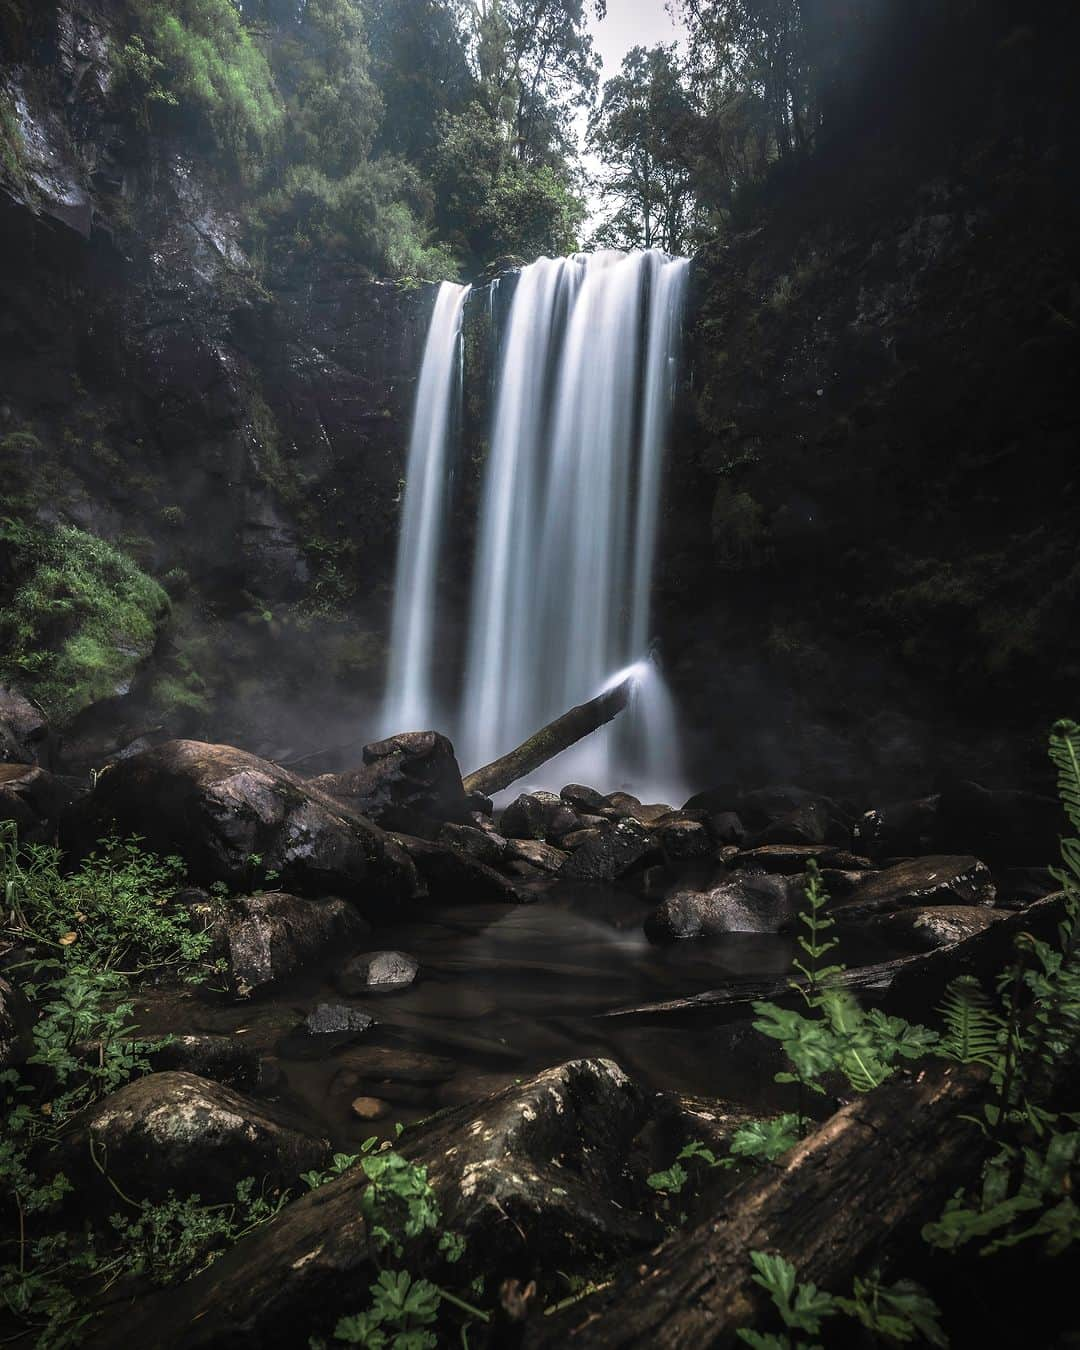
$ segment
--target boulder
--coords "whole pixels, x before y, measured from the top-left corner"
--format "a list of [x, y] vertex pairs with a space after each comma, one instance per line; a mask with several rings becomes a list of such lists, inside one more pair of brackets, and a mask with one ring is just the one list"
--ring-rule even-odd
[[989, 870], [983, 862], [971, 856], [933, 856], [909, 860], [870, 875], [847, 896], [832, 907], [836, 915], [848, 919], [917, 906], [968, 905], [993, 905], [995, 897], [995, 887]]
[[353, 1035], [365, 1032], [375, 1024], [375, 1020], [371, 1014], [361, 1009], [342, 1003], [321, 1002], [305, 1017], [304, 1030], [310, 1037]]
[[554, 794], [545, 792], [523, 793], [505, 808], [500, 818], [499, 827], [502, 834], [509, 839], [536, 839], [557, 838], [579, 828], [579, 821], [576, 813], [559, 797]]
[[561, 837], [560, 843], [562, 850], [573, 851], [601, 837], [604, 831], [598, 828], [592, 827], [577, 830]]
[[466, 823], [475, 806], [465, 793], [453, 747], [449, 739], [434, 731], [403, 733], [363, 747], [361, 767], [336, 774], [327, 774], [311, 780], [311, 785], [385, 828], [425, 834], [424, 823], [454, 822]]
[[632, 817], [636, 819], [642, 807], [642, 803], [636, 796], [622, 791], [617, 791], [606, 795], [603, 799], [603, 804], [623, 817]]
[[[409, 1160], [425, 1165], [447, 1228], [466, 1238], [465, 1254], [455, 1269], [455, 1283], [483, 1274], [495, 1287], [502, 1278], [556, 1278], [559, 1270], [594, 1270], [657, 1241], [661, 1231], [637, 1212], [649, 1206], [647, 1188], [627, 1167], [628, 1146], [647, 1115], [643, 1096], [613, 1062], [601, 1059], [572, 1061], [512, 1085], [483, 1101], [449, 1109], [425, 1126], [407, 1132], [395, 1147]], [[258, 1229], [213, 1268], [178, 1287], [151, 1295], [134, 1304], [97, 1341], [97, 1345], [152, 1344], [162, 1349], [292, 1350], [313, 1336], [330, 1335], [338, 1319], [365, 1306], [365, 1292], [378, 1273], [361, 1214], [360, 1196], [368, 1181], [359, 1168], [290, 1204], [273, 1223]], [[414, 1274], [446, 1279], [433, 1250], [420, 1248], [412, 1258]]]
[[44, 715], [22, 695], [12, 689], [0, 687], [0, 763], [47, 764], [51, 761], [51, 742], [48, 724]]
[[234, 1198], [237, 1181], [250, 1177], [272, 1189], [294, 1187], [301, 1172], [323, 1165], [329, 1151], [329, 1141], [311, 1134], [304, 1120], [283, 1108], [252, 1100], [221, 1084], [183, 1071], [147, 1074], [109, 1095], [92, 1107], [65, 1148], [65, 1171], [86, 1177], [107, 1198], [116, 1196], [91, 1162], [91, 1154], [120, 1188], [133, 1199], [163, 1200], [170, 1189], [182, 1196], [197, 1194], [205, 1203], [222, 1203]]
[[817, 845], [832, 844], [844, 849], [851, 845], [850, 831], [838, 819], [830, 804], [824, 799], [816, 798], [804, 802], [767, 825], [755, 834], [753, 842], [757, 845], [783, 844], [798, 845]]
[[892, 857], [925, 854], [937, 848], [939, 830], [938, 817], [940, 796], [931, 796], [872, 809], [859, 818], [854, 827], [854, 841], [857, 848], [877, 859]]
[[499, 833], [474, 826], [450, 823], [442, 826], [435, 841], [489, 866], [497, 866], [507, 853], [507, 840]]
[[179, 1070], [242, 1090], [251, 1090], [261, 1085], [259, 1047], [236, 1035], [188, 1034], [174, 1035], [151, 1055], [152, 1068], [158, 1072]]
[[34, 1019], [33, 1012], [26, 998], [17, 986], [0, 976], [0, 1071], [17, 1067], [24, 1062], [32, 1047], [30, 1034]]
[[27, 844], [42, 843], [55, 843], [62, 814], [72, 799], [72, 792], [63, 782], [47, 770], [33, 764], [19, 763], [0, 763], [0, 820], [14, 820], [20, 842]]
[[1059, 855], [1059, 840], [1066, 824], [1060, 801], [1055, 798], [1025, 791], [1008, 789], [988, 789], [969, 781], [956, 781], [941, 793], [938, 815], [939, 845], [942, 849], [975, 854], [994, 864], [1013, 866], [1042, 866], [1056, 862]]
[[746, 838], [747, 834], [746, 828], [737, 813], [729, 811], [714, 813], [705, 813], [709, 828], [717, 845], [742, 845]]
[[[822, 803], [830, 814], [837, 814], [835, 802], [795, 785], [775, 785], [752, 790], [739, 796], [734, 808], [750, 832], [759, 833], [805, 806]], [[821, 842], [825, 841], [787, 840], [777, 840], [761, 842]]]
[[734, 813], [740, 797], [740, 790], [735, 784], [728, 784], [710, 788], [692, 795], [683, 805], [683, 811], [704, 811], [710, 814]]
[[233, 991], [241, 998], [273, 989], [306, 965], [346, 948], [360, 945], [372, 930], [351, 904], [339, 898], [308, 899], [281, 892], [269, 892], [231, 899], [224, 907], [219, 927]]
[[597, 811], [606, 804], [604, 795], [592, 788], [576, 784], [570, 784], [563, 787], [560, 794], [562, 800], [579, 812], [591, 813]]
[[742, 851], [735, 855], [734, 865], [743, 869], [787, 875], [804, 874], [810, 860], [816, 861], [822, 867], [829, 866], [839, 853], [836, 848], [823, 844], [778, 843], [763, 845]]
[[402, 834], [394, 834], [393, 838], [414, 864], [425, 885], [428, 899], [435, 903], [519, 903], [533, 901], [536, 897], [487, 864], [456, 848]]
[[404, 952], [391, 950], [363, 953], [352, 957], [339, 970], [336, 978], [338, 986], [344, 994], [353, 996], [375, 993], [394, 992], [411, 987], [419, 971], [419, 964], [414, 957]]
[[677, 818], [660, 825], [655, 831], [657, 840], [666, 859], [671, 863], [709, 856], [714, 848], [713, 834], [701, 820]]
[[613, 828], [577, 848], [562, 865], [559, 875], [564, 879], [593, 882], [610, 882], [619, 878], [659, 856], [659, 846], [649, 831], [633, 819], [622, 819]]
[[769, 874], [736, 872], [708, 890], [677, 889], [645, 920], [645, 933], [650, 940], [659, 943], [691, 938], [708, 938], [736, 932], [777, 933], [789, 926], [805, 903], [801, 878]]
[[[514, 839], [509, 841], [508, 852], [510, 857], [525, 861], [542, 872], [551, 873], [558, 872], [562, 864], [568, 857], [568, 851], [534, 839]], [[581, 831], [576, 831], [562, 838], [570, 838]]]
[[870, 921], [872, 931], [884, 941], [907, 950], [927, 951], [954, 944], [982, 932], [992, 924], [1006, 917], [1006, 912], [984, 906], [964, 905], [943, 905], [939, 906], [918, 907], [880, 915]]
[[416, 870], [402, 850], [372, 822], [273, 763], [233, 747], [179, 739], [114, 764], [102, 772], [93, 791], [76, 803], [62, 819], [61, 839], [73, 856], [83, 856], [114, 826], [126, 833], [139, 833], [153, 851], [183, 856], [192, 882], [206, 884], [220, 881], [240, 891], [250, 887], [253, 854], [263, 869], [279, 872], [285, 890], [301, 895], [337, 894], [354, 901], [366, 914], [387, 916], [422, 893]]
[[1020, 909], [1058, 890], [1058, 884], [1047, 867], [1018, 867], [995, 870], [997, 893], [995, 904], [1000, 908]]

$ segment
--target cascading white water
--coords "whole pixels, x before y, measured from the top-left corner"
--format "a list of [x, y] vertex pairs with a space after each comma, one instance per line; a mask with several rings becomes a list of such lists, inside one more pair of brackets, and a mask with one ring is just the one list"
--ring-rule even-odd
[[[547, 721], [631, 672], [635, 688], [629, 709], [612, 724], [552, 761], [542, 772], [554, 782], [574, 777], [606, 790], [619, 786], [671, 800], [678, 796], [678, 750], [673, 711], [662, 678], [648, 657], [651, 585], [658, 524], [662, 455], [673, 395], [688, 263], [654, 251], [626, 254], [612, 251], [535, 262], [518, 275], [496, 369], [491, 443], [484, 472], [459, 717], [449, 723], [464, 768], [479, 767], [517, 744]], [[431, 670], [434, 597], [447, 473], [449, 416], [454, 402], [464, 290], [443, 285], [436, 304], [420, 379], [399, 551], [389, 686], [383, 720], [385, 733], [436, 726]]]
[[461, 325], [469, 287], [444, 282], [440, 287], [426, 341], [417, 392], [409, 450], [401, 529], [399, 536], [388, 677], [381, 721], [383, 735], [408, 729], [427, 729], [433, 721], [432, 661], [436, 585], [448, 487], [451, 420], [461, 380]]
[[466, 764], [487, 763], [565, 709], [596, 694], [617, 670], [635, 667], [635, 697], [627, 714], [544, 769], [610, 788], [628, 781], [639, 791], [656, 792], [677, 774], [678, 753], [671, 704], [655, 666], [638, 664], [648, 652], [650, 590], [658, 519], [660, 468], [673, 388], [688, 263], [654, 251], [629, 254], [611, 252], [540, 261], [523, 270], [515, 290], [505, 338], [481, 511], [459, 747]]

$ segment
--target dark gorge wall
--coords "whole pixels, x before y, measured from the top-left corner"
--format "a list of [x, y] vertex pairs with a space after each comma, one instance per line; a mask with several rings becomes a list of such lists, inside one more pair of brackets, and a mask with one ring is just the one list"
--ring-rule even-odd
[[[41, 7], [27, 45], [0, 69], [5, 154], [0, 161], [0, 515], [53, 529], [63, 521], [114, 543], [164, 586], [172, 600], [153, 656], [120, 698], [82, 713], [67, 729], [68, 748], [93, 760], [139, 737], [187, 731], [283, 756], [360, 735], [381, 680], [396, 521], [412, 394], [431, 296], [427, 286], [409, 290], [309, 256], [285, 256], [270, 270], [253, 267], [231, 184], [186, 145], [147, 140], [121, 114], [111, 88], [119, 5], [66, 2]], [[8, 599], [23, 578], [8, 546], [0, 570]]]
[[1045, 733], [1053, 718], [1077, 714], [1080, 670], [1076, 372], [1080, 361], [1080, 222], [1076, 101], [1070, 57], [1078, 28], [1074, 7], [1052, 4], [1022, 10], [1003, 5], [896, 6], [897, 24], [849, 103], [847, 117], [814, 156], [748, 194], [729, 234], [703, 249], [696, 260], [687, 393], [676, 429], [656, 606], [657, 623], [686, 722], [693, 777], [755, 784], [770, 778], [917, 792], [956, 772], [1015, 782], [1043, 775]]

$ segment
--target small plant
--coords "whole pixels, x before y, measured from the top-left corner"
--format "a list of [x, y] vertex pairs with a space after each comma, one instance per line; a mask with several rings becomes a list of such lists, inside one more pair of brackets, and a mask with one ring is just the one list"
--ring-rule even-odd
[[682, 1163], [695, 1162], [709, 1169], [719, 1168], [732, 1169], [743, 1163], [760, 1164], [774, 1162], [797, 1143], [799, 1118], [794, 1113], [786, 1113], [776, 1118], [750, 1121], [733, 1132], [728, 1144], [728, 1155], [720, 1156], [699, 1141], [692, 1141], [681, 1150], [671, 1167], [649, 1175], [645, 1180], [652, 1189], [667, 1195], [680, 1194], [691, 1175]]

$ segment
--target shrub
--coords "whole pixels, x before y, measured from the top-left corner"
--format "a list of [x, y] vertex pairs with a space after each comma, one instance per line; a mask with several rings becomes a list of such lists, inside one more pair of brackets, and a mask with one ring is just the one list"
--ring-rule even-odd
[[164, 590], [111, 544], [72, 527], [43, 528], [6, 520], [0, 523], [0, 573], [16, 579], [0, 613], [0, 676], [25, 689], [58, 724], [69, 720], [84, 707], [116, 693], [149, 652], [169, 602]]

